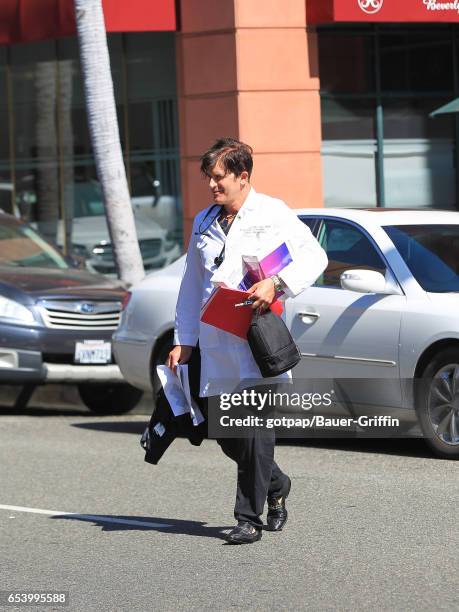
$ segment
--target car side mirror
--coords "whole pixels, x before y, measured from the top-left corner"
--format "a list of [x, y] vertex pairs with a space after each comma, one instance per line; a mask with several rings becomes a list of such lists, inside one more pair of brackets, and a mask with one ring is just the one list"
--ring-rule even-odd
[[386, 278], [379, 272], [371, 270], [358, 269], [346, 270], [341, 274], [340, 279], [341, 287], [344, 289], [366, 294], [367, 293], [392, 293], [389, 288], [386, 287]]

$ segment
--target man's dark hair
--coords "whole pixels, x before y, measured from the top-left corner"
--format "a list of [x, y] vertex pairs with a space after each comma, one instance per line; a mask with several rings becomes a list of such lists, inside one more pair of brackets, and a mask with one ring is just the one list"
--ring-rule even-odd
[[201, 171], [203, 175], [208, 176], [216, 164], [220, 162], [227, 173], [233, 173], [237, 177], [241, 175], [244, 171], [248, 171], [249, 179], [252, 172], [253, 164], [252, 154], [253, 152], [252, 148], [246, 144], [235, 139], [228, 137], [218, 139], [213, 146], [204, 153], [201, 158]]

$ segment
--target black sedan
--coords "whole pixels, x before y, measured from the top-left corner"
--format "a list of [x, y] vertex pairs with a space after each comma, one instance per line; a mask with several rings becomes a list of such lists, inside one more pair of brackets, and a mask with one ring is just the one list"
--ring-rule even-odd
[[82, 400], [90, 410], [99, 413], [121, 413], [132, 409], [143, 393], [125, 382], [112, 354], [111, 337], [119, 322], [121, 308], [127, 293], [118, 283], [77, 268], [28, 225], [5, 213], [0, 213], [0, 384], [24, 384], [25, 396], [30, 395], [36, 385], [46, 383], [63, 383], [76, 384]]

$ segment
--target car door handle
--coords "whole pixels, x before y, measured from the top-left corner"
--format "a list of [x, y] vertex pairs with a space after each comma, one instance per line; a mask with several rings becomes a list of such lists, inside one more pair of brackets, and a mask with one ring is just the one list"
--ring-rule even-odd
[[320, 318], [320, 313], [313, 311], [302, 311], [297, 313], [297, 315], [303, 322], [305, 318], [309, 318], [318, 319]]

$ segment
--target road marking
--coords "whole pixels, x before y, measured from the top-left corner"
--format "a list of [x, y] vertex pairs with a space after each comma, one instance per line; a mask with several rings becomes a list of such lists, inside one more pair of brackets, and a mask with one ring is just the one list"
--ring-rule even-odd
[[55, 516], [68, 516], [76, 519], [83, 520], [110, 523], [129, 525], [156, 528], [164, 528], [173, 527], [170, 524], [158, 523], [127, 519], [110, 517], [99, 515], [93, 515], [42, 509], [8, 505], [4, 505], [0, 504], [0, 510], [5, 510]]

